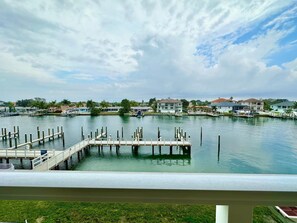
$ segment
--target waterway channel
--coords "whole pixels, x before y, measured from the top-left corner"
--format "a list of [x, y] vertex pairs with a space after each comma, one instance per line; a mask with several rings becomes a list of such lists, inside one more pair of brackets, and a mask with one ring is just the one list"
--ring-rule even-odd
[[[37, 126], [46, 132], [48, 128], [55, 128], [62, 125], [65, 133], [65, 149], [81, 140], [81, 127], [84, 128], [85, 135], [107, 126], [108, 130], [108, 135], [111, 134], [112, 138], [116, 138], [117, 130], [124, 129], [124, 138], [129, 140], [137, 127], [143, 127], [145, 139], [152, 140], [157, 139], [157, 129], [160, 128], [162, 139], [172, 140], [174, 136], [174, 127], [180, 127], [186, 132], [192, 144], [191, 157], [175, 156], [170, 157], [163, 154], [168, 154], [168, 148], [162, 149], [162, 157], [157, 154], [152, 158], [151, 147], [141, 147], [137, 156], [131, 154], [131, 148], [125, 147], [120, 147], [120, 153], [116, 154], [115, 150], [104, 149], [104, 153], [99, 155], [96, 148], [92, 149], [90, 155], [72, 168], [76, 170], [119, 171], [182, 172], [209, 173], [256, 173], [297, 174], [297, 121], [259, 117], [250, 119], [244, 118], [189, 116], [180, 117], [160, 116], [147, 116], [142, 118], [111, 116], [100, 116], [96, 117], [84, 116], [69, 117], [51, 116], [37, 117], [17, 116], [13, 117], [0, 117], [0, 128], [5, 128], [12, 130], [13, 126], [20, 126], [20, 142], [24, 142], [24, 135], [33, 133], [33, 138], [37, 137], [36, 130]], [[33, 148], [36, 149], [63, 150], [62, 140], [55, 140]], [[220, 156], [218, 161], [218, 135], [221, 135], [221, 143]], [[8, 142], [0, 141], [0, 148], [8, 147]], [[203, 130], [202, 146], [200, 140], [201, 126]], [[178, 154], [178, 149], [174, 148], [174, 153]]]

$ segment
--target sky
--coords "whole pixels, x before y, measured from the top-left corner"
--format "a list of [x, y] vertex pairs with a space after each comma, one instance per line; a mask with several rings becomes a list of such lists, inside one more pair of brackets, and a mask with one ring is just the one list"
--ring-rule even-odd
[[50, 0], [0, 0], [0, 100], [7, 101], [38, 97], [45, 98], [49, 101], [67, 99], [78, 101], [91, 99], [97, 101], [119, 101], [125, 98], [136, 100], [147, 100], [154, 97], [160, 98], [212, 99], [231, 96], [235, 99], [256, 98], [280, 98], [297, 99], [297, 0], [230, 0], [226, 1], [216, 0], [141, 0]]

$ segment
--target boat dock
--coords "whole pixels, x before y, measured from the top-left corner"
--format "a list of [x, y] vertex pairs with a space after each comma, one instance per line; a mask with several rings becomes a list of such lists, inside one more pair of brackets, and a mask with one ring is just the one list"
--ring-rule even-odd
[[[39, 127], [37, 127], [37, 139], [32, 140], [32, 134], [30, 134], [30, 140], [27, 139], [27, 135], [25, 135], [25, 142], [23, 143], [17, 144], [17, 138], [15, 138], [15, 145], [13, 146], [10, 138], [10, 148], [0, 149], [0, 161], [6, 158], [6, 163], [9, 163], [9, 159], [17, 159], [23, 162], [23, 159], [29, 159], [31, 164], [31, 169], [38, 171], [42, 171], [55, 169], [59, 169], [59, 166], [63, 164], [68, 170], [69, 162], [72, 162], [73, 156], [76, 155], [79, 162], [85, 154], [89, 153], [91, 148], [98, 147], [98, 153], [103, 154], [104, 150], [108, 149], [112, 152], [113, 146], [118, 156], [121, 147], [131, 147], [131, 151], [133, 155], [137, 155], [140, 148], [144, 149], [151, 148], [151, 152], [153, 157], [155, 156], [155, 149], [158, 149], [158, 155], [162, 155], [162, 147], [169, 147], [169, 155], [175, 155], [172, 148], [179, 148], [179, 152], [182, 152], [184, 156], [190, 157], [191, 151], [191, 147], [190, 136], [187, 137], [186, 132], [179, 128], [175, 128], [174, 133], [174, 140], [168, 140], [162, 139], [159, 128], [158, 128], [156, 140], [143, 140], [143, 128], [137, 128], [130, 140], [127, 140], [120, 138], [120, 131], [117, 131], [117, 137], [113, 140], [110, 134], [107, 138], [107, 127], [105, 132], [101, 128], [101, 133], [97, 130], [94, 135], [92, 132], [85, 138], [82, 127], [82, 140], [78, 143], [64, 150], [54, 150], [50, 151], [44, 150], [30, 150], [34, 143], [44, 144], [46, 140], [50, 141], [55, 139], [55, 137], [62, 138], [64, 147], [64, 135], [63, 128], [57, 128], [57, 132], [55, 134], [53, 129], [48, 131], [48, 135], [45, 136], [44, 131], [40, 132]], [[123, 138], [123, 127], [122, 129], [122, 136]], [[23, 149], [19, 149], [22, 147], [26, 147]]]
[[54, 169], [54, 168], [59, 169], [59, 165], [64, 162], [67, 170], [68, 168], [68, 162], [72, 160], [72, 156], [77, 153], [77, 158], [79, 161], [83, 157], [83, 153], [88, 152], [91, 148], [97, 146], [99, 153], [103, 151], [105, 146], [112, 150], [112, 146], [116, 148], [116, 152], [118, 152], [121, 146], [131, 146], [132, 150], [132, 153], [137, 154], [139, 147], [148, 147], [148, 146], [152, 148], [152, 155], [156, 154], [155, 153], [154, 148], [155, 146], [159, 147], [159, 154], [161, 154], [161, 150], [162, 146], [169, 146], [170, 150], [170, 155], [173, 155], [172, 148], [175, 146], [181, 147], [184, 154], [190, 155], [191, 147], [191, 143], [188, 141], [155, 141], [151, 140], [145, 141], [133, 140], [127, 141], [129, 140], [102, 140], [90, 139], [86, 139], [74, 145], [63, 151], [56, 151], [52, 153], [39, 156], [32, 160], [32, 169], [36, 171], [42, 171]]

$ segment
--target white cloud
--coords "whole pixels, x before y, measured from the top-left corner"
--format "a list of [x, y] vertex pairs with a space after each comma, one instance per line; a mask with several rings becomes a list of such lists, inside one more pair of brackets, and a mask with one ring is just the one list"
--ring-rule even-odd
[[[236, 39], [270, 16], [283, 10], [290, 5], [294, 5], [294, 1], [217, 1], [182, 1], [178, 0], [168, 1], [136, 1], [132, 0], [120, 1], [61, 1], [33, 0], [13, 1], [5, 0], [0, 3], [0, 20], [5, 22], [0, 24], [0, 46], [4, 44], [6, 50], [0, 54], [0, 69], [8, 74], [17, 75], [23, 73], [33, 81], [44, 82], [61, 82], [70, 78], [82, 80], [81, 85], [87, 90], [82, 97], [93, 96], [93, 89], [97, 88], [101, 95], [107, 99], [106, 93], [115, 98], [130, 97], [177, 97], [209, 97], [209, 95], [254, 93], [260, 95], [277, 91], [280, 86], [284, 87], [288, 77], [294, 77], [296, 72], [291, 66], [267, 66], [267, 56], [280, 50], [278, 42], [293, 30], [282, 31], [276, 30], [280, 25], [294, 16], [292, 12], [296, 6], [282, 13], [265, 26], [274, 28], [266, 33], [257, 33], [254, 38], [240, 44], [233, 44]], [[64, 86], [63, 97], [76, 98], [75, 92], [79, 86], [73, 83]], [[209, 46], [203, 52], [198, 50], [198, 56], [196, 47], [202, 45]], [[91, 80], [94, 84], [86, 88], [84, 84]], [[210, 51], [211, 57], [204, 55]], [[53, 94], [60, 91], [54, 89]], [[108, 89], [112, 89], [112, 95]], [[60, 94], [56, 93], [58, 99]]]
[[77, 74], [73, 74], [67, 77], [69, 79], [73, 79], [86, 81], [90, 81], [95, 80], [94, 76], [89, 74], [85, 74], [79, 73]]

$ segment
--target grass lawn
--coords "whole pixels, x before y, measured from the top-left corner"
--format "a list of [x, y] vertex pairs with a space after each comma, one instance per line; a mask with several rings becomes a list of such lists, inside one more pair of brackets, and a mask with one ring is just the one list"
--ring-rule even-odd
[[[47, 222], [51, 223], [78, 222], [129, 222], [134, 223], [150, 222], [157, 223], [166, 222], [170, 223], [175, 222], [194, 223], [198, 222], [205, 223], [215, 223], [215, 206], [201, 205], [188, 205], [166, 204], [120, 203], [96, 203], [74, 202], [31, 201], [0, 201], [0, 222], [23, 222], [26, 218], [29, 223], [38, 222], [36, 223]], [[282, 223], [283, 221], [279, 220], [277, 216], [273, 214], [270, 208], [266, 207], [256, 207], [254, 210], [254, 223]]]

